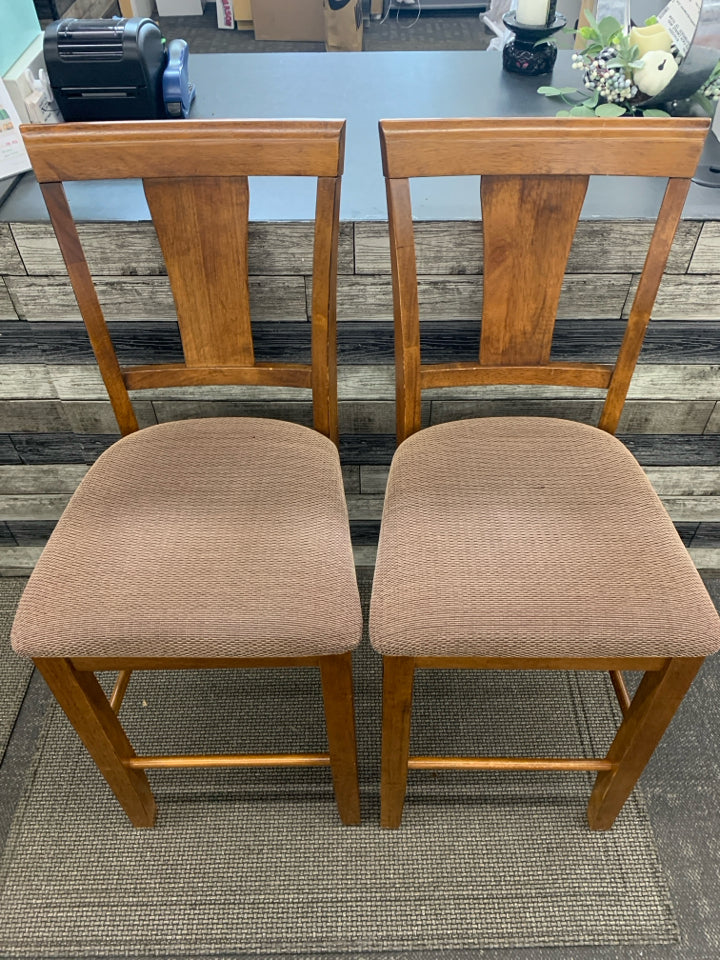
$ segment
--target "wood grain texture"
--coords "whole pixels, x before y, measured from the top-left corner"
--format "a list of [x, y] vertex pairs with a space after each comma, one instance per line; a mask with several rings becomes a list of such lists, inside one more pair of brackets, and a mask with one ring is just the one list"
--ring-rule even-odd
[[677, 229], [690, 185], [690, 180], [671, 177], [668, 182], [644, 265], [633, 299], [625, 332], [599, 423], [600, 428], [614, 433], [617, 429], [630, 382], [641, 351], [645, 335], [674, 236]]
[[122, 727], [113, 713], [102, 689], [93, 674], [76, 671], [66, 659], [37, 659], [35, 664], [78, 734], [134, 826], [149, 827], [155, 823], [156, 806], [146, 775], [141, 771], [127, 769], [123, 761], [136, 755]]
[[335, 796], [341, 820], [345, 825], [358, 825], [361, 820], [352, 669], [352, 655], [348, 653], [340, 656], [319, 658], [326, 725]]
[[484, 289], [480, 352], [481, 365], [510, 365], [545, 364], [549, 362], [554, 327], [568, 256], [587, 188], [588, 178], [580, 176], [551, 177], [483, 176], [481, 183], [484, 241]]
[[[632, 278], [630, 274], [602, 275], [581, 274], [564, 276], [557, 317], [564, 319], [617, 319], [621, 315], [629, 294]], [[482, 312], [483, 280], [482, 276], [417, 276], [421, 321], [479, 318]], [[338, 282], [338, 317], [340, 321], [390, 320], [393, 316], [391, 279], [381, 276], [342, 276]]]
[[0, 223], [0, 275], [25, 274], [26, 271], [12, 233], [10, 225], [6, 223]]
[[709, 417], [704, 430], [703, 433], [708, 434], [720, 434], [720, 400], [715, 405]]
[[[151, 276], [167, 273], [155, 230], [150, 222], [124, 223], [97, 223], [78, 223], [78, 231], [93, 276]], [[248, 255], [248, 268], [250, 275], [311, 275], [312, 269], [314, 226], [312, 222], [259, 222], [249, 224]], [[65, 275], [64, 263], [51, 226], [43, 223], [11, 223], [13, 246], [19, 269], [4, 269], [2, 237], [0, 233], [0, 274], [26, 273], [38, 276]], [[338, 264], [338, 273], [353, 273], [353, 224], [344, 222], [340, 226]]]
[[13, 321], [18, 319], [18, 313], [10, 292], [8, 288], [6, 278], [0, 278], [0, 321]]
[[588, 808], [588, 821], [592, 829], [609, 829], [612, 825], [655, 749], [703, 662], [703, 658], [673, 658], [661, 670], [645, 674], [607, 755], [607, 759], [616, 765], [615, 769], [598, 774]]
[[[711, 275], [697, 276], [688, 275], [681, 277], [666, 274], [661, 284], [653, 311], [653, 317], [657, 319], [716, 319], [720, 316], [717, 278]], [[628, 295], [632, 297], [635, 284]], [[628, 312], [627, 306], [624, 315]]]
[[123, 383], [119, 365], [87, 263], [62, 183], [44, 183], [40, 187], [53, 224], [83, 320], [111, 402], [121, 433], [126, 434], [138, 428], [138, 421]]
[[[432, 400], [431, 423], [438, 423], [478, 416], [558, 416], [561, 410], [564, 417], [597, 426], [603, 403], [596, 400], [567, 400], [560, 407], [549, 400], [524, 400], [492, 400], [488, 401]], [[703, 434], [714, 406], [713, 401], [684, 402], [635, 400], [626, 402], [620, 422], [619, 431], [623, 433], [644, 434], [662, 433]]]
[[412, 658], [398, 657], [383, 657], [383, 693], [381, 779], [381, 827], [388, 829], [399, 828], [402, 817], [406, 789], [410, 741], [411, 713], [415, 666]]
[[[58, 395], [51, 379], [50, 373], [45, 364], [0, 364], [0, 399], [44, 399], [57, 398]], [[0, 344], [3, 342], [0, 336]]]
[[[437, 176], [440, 169], [445, 176], [533, 174], [584, 174], [691, 177], [695, 171], [709, 125], [709, 119], [677, 118], [670, 120], [631, 118], [619, 125], [612, 120], [573, 118], [496, 118], [492, 119], [422, 120], [380, 120], [383, 173], [390, 178]], [[627, 155], [632, 154], [632, 165], [627, 162]]]
[[10, 495], [0, 491], [0, 517], [4, 520], [39, 520], [48, 519], [55, 520], [59, 519], [65, 509], [70, 498], [70, 494], [45, 493], [41, 494], [34, 494], [24, 493], [16, 495]]
[[720, 274], [720, 223], [707, 222], [703, 224], [699, 239], [687, 271], [692, 274]]
[[208, 170], [221, 171], [223, 176], [281, 176], [308, 175], [336, 177], [343, 172], [344, 120], [277, 121], [267, 120], [162, 120], [156, 121], [97, 123], [69, 123], [61, 125], [24, 125], [22, 134], [35, 174], [41, 183], [49, 181], [164, 177], [169, 169], [178, 177], [207, 176]]
[[191, 367], [252, 365], [254, 360], [252, 337], [247, 266], [247, 230], [249, 210], [249, 191], [246, 177], [205, 176], [197, 178], [149, 178], [144, 180], [145, 193], [166, 263], [176, 309], [186, 364]]
[[0, 465], [0, 494], [4, 496], [10, 495], [14, 496], [63, 493], [72, 493], [87, 472], [87, 466], [78, 464], [24, 465]]
[[[609, 274], [641, 271], [653, 228], [652, 222], [615, 220], [601, 221], [581, 221], [574, 238], [567, 266], [568, 273], [596, 273]], [[479, 220], [459, 221], [418, 221], [414, 223], [418, 274], [423, 275], [472, 275], [482, 273], [483, 241], [483, 227]], [[355, 272], [361, 276], [390, 273], [389, 233], [386, 224], [381, 222], [357, 222], [355, 226]], [[691, 221], [683, 221], [676, 236], [668, 262], [667, 272], [683, 274], [687, 271], [692, 257], [700, 251], [702, 242], [695, 247], [702, 230], [714, 225]], [[720, 256], [716, 251], [716, 271], [702, 269], [696, 272], [718, 272], [717, 261]], [[703, 250], [699, 263], [706, 262]]]
[[[177, 320], [176, 311], [167, 277], [100, 277], [94, 282], [106, 320]], [[8, 279], [10, 292], [17, 301], [23, 319], [42, 321], [49, 320], [74, 321], [82, 318], [69, 282], [62, 278], [17, 277]], [[308, 319], [305, 291], [305, 280], [301, 277], [273, 277], [270, 283], [256, 277], [249, 280], [251, 311], [255, 320], [281, 320], [304, 321]]]
[[[46, 364], [51, 367], [95, 364], [84, 324], [77, 322], [45, 322], [19, 321], [2, 325], [0, 364]], [[663, 364], [667, 374], [692, 366], [720, 365], [720, 321], [671, 321], [653, 320], [648, 327], [640, 360], [643, 369]], [[577, 320], [557, 320], [551, 356], [553, 360], [580, 360], [589, 362], [612, 363], [616, 357], [626, 326], [621, 319], [596, 322]], [[122, 365], [183, 361], [181, 344], [176, 325], [162, 321], [114, 321], [110, 329]], [[364, 322], [347, 321], [338, 329], [338, 360], [342, 367], [395, 363], [392, 322], [374, 321], [370, 330]], [[474, 359], [478, 354], [479, 330], [477, 320], [427, 321], [421, 325], [421, 341], [424, 360], [429, 363]], [[268, 321], [254, 325], [255, 357], [260, 361], [308, 362], [311, 355], [311, 325], [304, 322]]]

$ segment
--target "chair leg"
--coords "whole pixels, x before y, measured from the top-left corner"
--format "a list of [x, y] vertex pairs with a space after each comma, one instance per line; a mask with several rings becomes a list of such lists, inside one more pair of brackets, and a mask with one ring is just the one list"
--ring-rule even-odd
[[131, 769], [124, 765], [123, 761], [136, 755], [123, 729], [94, 674], [75, 670], [70, 661], [62, 658], [38, 658], [34, 662], [123, 808], [135, 827], [152, 827], [155, 821], [156, 805], [144, 770]]
[[320, 658], [320, 667], [329, 750], [335, 797], [341, 820], [346, 825], [357, 825], [361, 822], [359, 790], [351, 653]]
[[411, 711], [414, 675], [414, 659], [405, 657], [383, 657], [383, 708], [381, 794], [381, 826], [385, 828], [399, 828], [402, 817], [406, 791], [410, 740]]
[[607, 755], [607, 759], [616, 764], [615, 768], [598, 774], [588, 807], [588, 821], [592, 829], [605, 830], [611, 827], [640, 776], [702, 664], [705, 658], [674, 658], [668, 659], [662, 670], [645, 672], [641, 682]]

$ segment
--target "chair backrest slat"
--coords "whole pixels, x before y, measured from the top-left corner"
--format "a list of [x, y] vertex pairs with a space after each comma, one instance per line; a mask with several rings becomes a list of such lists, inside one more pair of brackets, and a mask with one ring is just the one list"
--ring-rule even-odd
[[186, 364], [190, 366], [252, 364], [254, 359], [251, 327], [247, 259], [249, 194], [247, 177], [212, 177], [198, 178], [161, 178], [144, 180], [145, 193], [167, 269], [176, 307], [179, 328]]
[[[703, 148], [710, 121], [698, 118], [648, 118], [596, 119], [501, 118], [497, 119], [391, 120], [380, 121], [381, 146], [387, 187], [395, 313], [397, 428], [399, 441], [421, 428], [421, 388], [492, 383], [550, 383], [558, 385], [606, 387], [608, 391], [599, 426], [612, 433], [616, 429], [690, 183]], [[663, 177], [669, 180], [648, 251], [624, 339], [614, 366], [551, 362], [550, 356], [557, 310], [568, 258], [591, 174], [615, 176]], [[484, 250], [483, 304], [479, 363], [421, 365], [416, 265], [409, 178], [480, 175]]]
[[[29, 155], [42, 189], [79, 306], [122, 434], [139, 428], [127, 390], [162, 386], [216, 384], [261, 384], [312, 387], [314, 427], [337, 442], [336, 294], [340, 188], [344, 154], [345, 121], [338, 120], [252, 120], [172, 121], [153, 121], [24, 126], [22, 131]], [[63, 187], [63, 180], [141, 179], [166, 265], [177, 313], [185, 363], [120, 367]], [[312, 354], [311, 363], [255, 363], [252, 337], [248, 270], [248, 176], [300, 176], [317, 178], [313, 263]]]
[[32, 136], [32, 165], [39, 182], [54, 181], [161, 178], [171, 173], [173, 177], [200, 177], [208, 175], [233, 177], [242, 169], [244, 176], [336, 176], [342, 173], [344, 145], [344, 121], [286, 120], [162, 120], [79, 123], [23, 128], [23, 136]]
[[484, 245], [484, 288], [481, 332], [480, 359], [485, 365], [549, 363], [555, 321], [567, 262], [588, 184], [588, 176], [567, 176], [559, 177], [483, 176], [481, 183], [481, 197]]

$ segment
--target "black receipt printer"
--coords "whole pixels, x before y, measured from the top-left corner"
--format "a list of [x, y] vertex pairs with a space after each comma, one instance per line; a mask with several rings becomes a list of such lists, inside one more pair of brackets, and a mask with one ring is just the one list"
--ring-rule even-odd
[[166, 52], [159, 26], [150, 19], [138, 17], [96, 20], [63, 19], [50, 24], [45, 30], [44, 55], [48, 76], [55, 98], [66, 121], [153, 119], [166, 116], [163, 88], [163, 75], [166, 63]]

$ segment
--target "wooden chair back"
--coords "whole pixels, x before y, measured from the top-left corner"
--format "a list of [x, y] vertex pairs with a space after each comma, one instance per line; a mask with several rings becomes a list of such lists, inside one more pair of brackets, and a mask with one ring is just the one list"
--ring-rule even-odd
[[[611, 433], [616, 429], [690, 183], [700, 157], [709, 123], [706, 119], [503, 118], [499, 119], [383, 120], [379, 125], [388, 202], [395, 316], [397, 423], [398, 441], [420, 429], [422, 388], [485, 384], [544, 384], [608, 389], [598, 426]], [[549, 360], [563, 276], [591, 174], [669, 178], [615, 365]], [[409, 178], [480, 175], [484, 252], [484, 279], [479, 361], [421, 364], [418, 290]]]
[[[170, 386], [248, 384], [311, 387], [315, 428], [337, 442], [336, 294], [340, 188], [344, 156], [345, 121], [301, 120], [165, 120], [25, 126], [22, 132], [121, 432], [126, 435], [139, 427], [127, 390]], [[185, 362], [120, 367], [63, 187], [63, 181], [141, 179], [166, 265], [177, 313]], [[313, 266], [311, 363], [255, 362], [250, 317], [247, 247], [248, 240], [249, 176], [315, 176], [317, 180]]]

